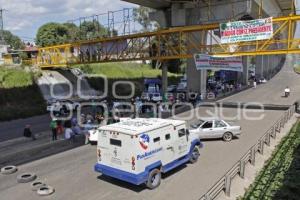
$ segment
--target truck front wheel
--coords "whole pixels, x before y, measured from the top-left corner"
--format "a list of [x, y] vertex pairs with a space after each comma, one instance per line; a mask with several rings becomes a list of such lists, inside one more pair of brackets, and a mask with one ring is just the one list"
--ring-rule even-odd
[[146, 181], [146, 186], [150, 189], [154, 189], [160, 185], [161, 181], [161, 173], [159, 169], [154, 169], [149, 173], [147, 183]]
[[196, 145], [195, 145], [191, 153], [190, 158], [190, 162], [192, 163], [196, 163], [200, 155], [200, 151], [198, 146]]

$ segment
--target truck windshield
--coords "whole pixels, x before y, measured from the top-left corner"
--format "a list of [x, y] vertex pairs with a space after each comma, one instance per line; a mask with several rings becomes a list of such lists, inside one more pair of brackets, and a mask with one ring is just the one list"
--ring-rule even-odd
[[112, 145], [121, 147], [122, 145], [122, 144], [121, 140], [114, 139], [110, 139], [110, 144]]

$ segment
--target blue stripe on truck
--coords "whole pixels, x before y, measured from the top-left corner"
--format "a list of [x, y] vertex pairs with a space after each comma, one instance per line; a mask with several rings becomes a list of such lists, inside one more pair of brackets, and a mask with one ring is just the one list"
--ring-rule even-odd
[[148, 173], [153, 169], [161, 166], [161, 163], [162, 162], [158, 161], [146, 167], [145, 171], [141, 173], [137, 174], [132, 173], [121, 170], [104, 165], [97, 163], [94, 167], [95, 171], [99, 172], [105, 175], [121, 180], [137, 185], [139, 185], [146, 182], [148, 178]]

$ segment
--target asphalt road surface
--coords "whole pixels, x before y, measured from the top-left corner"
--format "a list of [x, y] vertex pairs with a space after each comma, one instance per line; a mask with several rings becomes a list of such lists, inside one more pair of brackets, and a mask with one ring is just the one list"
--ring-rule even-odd
[[[27, 199], [36, 200], [41, 199], [36, 193], [31, 191], [30, 184], [18, 184], [16, 181], [17, 174], [27, 171], [34, 172], [39, 176], [39, 179], [55, 187], [56, 191], [52, 196], [44, 198], [57, 200], [70, 199], [75, 200], [80, 199], [91, 200], [108, 199], [108, 200], [123, 199], [197, 199], [203, 195], [225, 172], [235, 164], [239, 159], [280, 117], [285, 111], [265, 111], [262, 113], [255, 110], [248, 110], [247, 116], [257, 117], [264, 113], [264, 118], [257, 120], [249, 120], [236, 109], [230, 108], [221, 110], [225, 117], [241, 116], [241, 118], [229, 119], [242, 126], [243, 135], [229, 143], [218, 140], [210, 141], [204, 141], [204, 147], [201, 151], [201, 155], [197, 164], [187, 164], [164, 176], [160, 187], [154, 190], [149, 190], [143, 186], [134, 186], [121, 181], [106, 177], [93, 171], [93, 167], [96, 161], [96, 146], [85, 146], [55, 155], [30, 163], [20, 166], [19, 172], [13, 175], [0, 176], [0, 193], [1, 199]], [[248, 90], [240, 94], [235, 95], [224, 100], [232, 102], [259, 102], [275, 104], [284, 104], [289, 105], [298, 100], [297, 91], [300, 85], [300, 76], [296, 75], [287, 64], [282, 71], [271, 81], [252, 90]], [[191, 112], [199, 113], [201, 117], [211, 116], [208, 114], [215, 108], [208, 108], [202, 107], [195, 110], [180, 114], [181, 117], [187, 116]], [[291, 88], [292, 94], [289, 98], [282, 98], [283, 89], [287, 84]], [[197, 119], [189, 120], [190, 123]]]
[[50, 118], [49, 114], [44, 114], [46, 115], [37, 116], [29, 118], [16, 120], [11, 121], [3, 122], [0, 123], [0, 142], [1, 142], [15, 138], [22, 137], [23, 133], [24, 127], [28, 124], [32, 125], [32, 132], [35, 133], [39, 133], [48, 130], [50, 131], [49, 125], [50, 123]]

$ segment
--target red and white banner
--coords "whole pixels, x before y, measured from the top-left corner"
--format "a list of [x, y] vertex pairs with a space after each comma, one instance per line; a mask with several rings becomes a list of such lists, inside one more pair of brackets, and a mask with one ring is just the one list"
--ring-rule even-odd
[[242, 72], [243, 70], [243, 68], [242, 57], [215, 57], [205, 54], [195, 54], [194, 57], [195, 62], [197, 70], [207, 69], [212, 70], [226, 70]]

